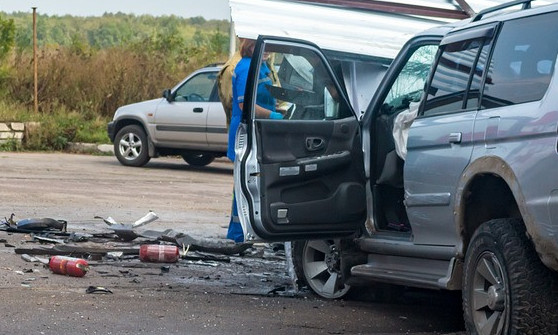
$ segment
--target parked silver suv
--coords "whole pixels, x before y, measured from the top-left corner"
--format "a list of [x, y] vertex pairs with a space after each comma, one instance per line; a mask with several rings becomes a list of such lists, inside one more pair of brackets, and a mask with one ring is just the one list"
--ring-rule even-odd
[[[255, 93], [259, 61], [253, 62], [245, 98], [244, 118], [236, 139], [235, 188], [246, 241], [295, 241], [295, 260], [309, 286], [322, 297], [333, 298], [343, 296], [351, 285], [363, 280], [392, 283], [415, 287], [462, 291], [465, 325], [469, 334], [556, 334], [558, 329], [558, 174], [551, 171], [558, 165], [558, 70], [555, 66], [558, 52], [558, 4], [531, 8], [531, 1], [523, 0], [484, 11], [471, 20], [424, 32], [411, 39], [393, 62], [364, 115], [352, 109], [333, 62], [328, 61], [317, 46], [304, 41], [270, 37], [259, 37], [253, 60], [261, 59], [264, 52], [274, 53], [281, 84], [269, 88], [278, 100], [292, 104], [285, 120], [255, 119], [253, 110], [257, 100]], [[312, 70], [296, 71], [296, 65]]]
[[220, 66], [207, 66], [191, 74], [172, 89], [164, 91], [162, 98], [136, 103], [118, 108], [113, 119], [108, 125], [108, 134], [114, 145], [114, 152], [121, 164], [129, 166], [143, 166], [153, 157], [168, 155], [180, 155], [189, 164], [195, 166], [204, 166], [211, 163], [215, 158], [226, 155], [228, 139], [225, 113], [218, 96], [216, 81]]

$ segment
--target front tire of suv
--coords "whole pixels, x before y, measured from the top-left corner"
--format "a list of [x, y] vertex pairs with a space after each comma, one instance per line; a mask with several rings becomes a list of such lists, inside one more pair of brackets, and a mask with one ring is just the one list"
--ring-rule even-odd
[[215, 158], [214, 156], [210, 154], [194, 153], [185, 153], [187, 154], [182, 154], [182, 157], [189, 165], [194, 166], [200, 167], [205, 166], [213, 162]]
[[340, 268], [341, 256], [336, 244], [333, 240], [312, 240], [310, 241], [294, 241], [292, 244], [292, 254], [294, 267], [297, 278], [310, 287], [315, 294], [327, 299], [338, 299], [347, 295], [351, 287], [343, 282]]
[[512, 334], [556, 334], [558, 323], [556, 284], [556, 275], [543, 265], [526, 235], [525, 228], [521, 220], [515, 219], [495, 219], [481, 225], [473, 236], [465, 257], [463, 290], [462, 294], [465, 324], [468, 334], [486, 335], [491, 334], [503, 335]]
[[147, 146], [147, 137], [145, 132], [139, 125], [129, 125], [122, 128], [115, 137], [114, 144], [114, 151], [117, 158], [122, 165], [138, 167], [145, 165], [150, 159]]

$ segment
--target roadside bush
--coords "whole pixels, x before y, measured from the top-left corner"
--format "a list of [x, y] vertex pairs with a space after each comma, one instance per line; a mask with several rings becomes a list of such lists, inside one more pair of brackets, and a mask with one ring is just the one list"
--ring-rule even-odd
[[[41, 50], [38, 59], [38, 91], [39, 111], [43, 113], [51, 113], [59, 106], [84, 114], [97, 115], [111, 117], [118, 106], [143, 100], [159, 97], [164, 89], [172, 86], [192, 71], [206, 64], [208, 52], [202, 48], [194, 47], [183, 55], [184, 59], [165, 59], [164, 55], [155, 52], [141, 53], [122, 48], [115, 48], [92, 51], [86, 54], [72, 52], [70, 48]], [[7, 83], [7, 89], [11, 98], [29, 108], [33, 108], [33, 78], [32, 55], [20, 52], [13, 60], [12, 68], [18, 75]]]
[[[228, 37], [217, 29], [213, 31], [192, 30], [192, 38], [187, 39], [175, 17], [160, 19], [167, 25], [161, 30], [155, 30], [148, 34], [143, 31], [139, 40], [105, 43], [112, 40], [109, 32], [120, 32], [116, 29], [83, 35], [66, 32], [68, 44], [49, 44], [39, 41], [38, 58], [38, 114], [34, 113], [34, 71], [32, 49], [24, 47], [27, 33], [15, 32], [20, 38], [15, 50], [11, 50], [0, 64], [0, 120], [41, 122], [41, 126], [24, 142], [23, 150], [60, 150], [69, 142], [84, 142], [107, 143], [106, 125], [118, 107], [127, 104], [160, 97], [163, 90], [173, 86], [191, 72], [209, 63], [224, 62], [228, 56], [226, 48]], [[132, 16], [104, 16], [102, 20], [131, 20]], [[66, 27], [61, 19], [55, 23], [61, 27]], [[142, 17], [147, 22], [156, 18]]]

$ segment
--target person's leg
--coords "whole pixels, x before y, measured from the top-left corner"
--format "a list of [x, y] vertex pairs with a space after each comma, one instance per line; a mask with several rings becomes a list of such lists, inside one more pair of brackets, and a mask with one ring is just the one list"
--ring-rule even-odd
[[227, 238], [233, 240], [238, 243], [244, 241], [244, 236], [242, 228], [239, 219], [234, 190], [233, 193], [233, 197], [232, 204], [230, 221], [228, 229]]

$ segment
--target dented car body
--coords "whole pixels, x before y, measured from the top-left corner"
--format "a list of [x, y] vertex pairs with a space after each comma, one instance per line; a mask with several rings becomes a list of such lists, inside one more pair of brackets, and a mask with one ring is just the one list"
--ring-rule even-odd
[[[235, 186], [246, 241], [302, 240], [314, 252], [305, 251], [304, 274], [312, 289], [322, 296], [333, 297], [359, 279], [435, 289], [462, 290], [466, 329], [472, 334], [510, 334], [530, 328], [540, 333], [556, 333], [558, 326], [556, 285], [558, 265], [558, 177], [552, 170], [558, 163], [557, 147], [558, 101], [558, 77], [556, 73], [558, 4], [531, 8], [531, 1], [517, 1], [481, 12], [470, 20], [426, 31], [409, 40], [391, 65], [363, 117], [352, 109], [334, 63], [329, 61], [315, 44], [298, 40], [259, 36], [245, 98], [244, 119], [236, 139]], [[283, 121], [253, 118], [256, 101], [254, 75], [264, 52], [274, 52], [281, 84], [269, 89], [277, 100], [291, 105]], [[312, 69], [297, 72], [295, 64], [304, 64]]]

